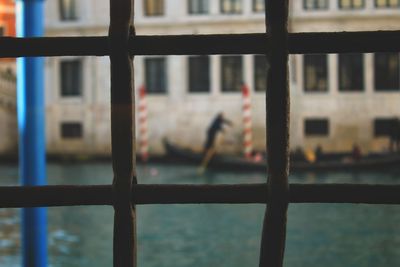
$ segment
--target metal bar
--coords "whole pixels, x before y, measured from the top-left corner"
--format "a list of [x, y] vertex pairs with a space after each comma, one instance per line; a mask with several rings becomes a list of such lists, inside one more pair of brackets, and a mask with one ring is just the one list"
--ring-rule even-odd
[[[47, 184], [46, 177], [45, 146], [45, 128], [44, 91], [44, 62], [43, 58], [19, 58], [17, 61], [17, 97], [18, 119], [19, 147], [19, 169], [21, 184], [26, 185], [43, 185]], [[45, 208], [24, 208], [21, 212], [21, 222], [22, 264], [26, 267], [47, 267], [47, 212]], [[44, 4], [43, 0], [20, 0], [16, 2], [17, 8], [17, 35], [23, 37], [42, 36], [44, 29]]]
[[135, 208], [131, 201], [132, 197], [132, 184], [136, 183], [135, 165], [134, 158], [135, 153], [134, 142], [135, 138], [134, 111], [134, 94], [133, 59], [129, 53], [128, 48], [129, 35], [134, 34], [133, 24], [134, 0], [110, 0], [110, 21], [109, 36], [111, 71], [111, 122], [112, 162], [114, 175], [113, 184], [114, 227], [113, 252], [113, 263], [114, 267], [136, 267], [136, 215]]
[[[267, 204], [267, 184], [203, 185], [159, 185], [135, 184], [132, 189], [132, 203], [137, 205], [158, 204], [197, 204], [201, 203], [216, 204]], [[91, 205], [113, 205], [113, 193], [111, 185], [82, 186], [64, 185], [62, 186], [47, 186], [25, 187], [16, 186], [0, 187], [0, 208], [43, 207]], [[349, 184], [290, 184], [290, 203], [338, 203], [361, 204], [400, 204], [400, 185], [371, 185]]]
[[269, 62], [266, 97], [267, 133], [267, 149], [269, 156], [267, 160], [268, 180], [267, 184], [268, 202], [264, 218], [260, 254], [260, 267], [279, 267], [283, 266], [283, 260], [285, 245], [287, 213], [289, 198], [288, 173], [289, 171], [289, 94], [288, 71], [288, 33], [287, 29], [288, 17], [288, 0], [281, 0], [279, 1], [265, 1], [266, 7], [265, 13], [266, 17], [267, 34], [269, 37], [269, 49], [267, 56]]
[[[133, 186], [133, 202], [136, 204], [195, 204], [204, 203], [227, 204], [248, 204], [253, 203], [266, 204], [268, 197], [266, 184], [217, 185], [144, 185], [142, 184]], [[303, 184], [291, 184], [290, 187], [289, 199], [290, 203], [341, 203], [364, 204], [400, 204], [400, 185], [371, 185], [349, 184], [317, 184], [313, 185]]]
[[316, 184], [312, 185], [299, 184], [290, 185], [290, 203], [343, 203], [366, 204], [400, 204], [400, 197], [399, 193], [400, 187], [399, 185], [371, 185], [349, 184]]
[[289, 34], [288, 49], [290, 54], [325, 53], [362, 53], [385, 52], [399, 52], [400, 50], [399, 46], [400, 42], [400, 31], [367, 31], [363, 32], [344, 32], [298, 33]]
[[27, 187], [29, 186], [22, 187], [18, 186], [0, 187], [0, 208], [40, 207], [70, 206], [83, 205], [113, 205], [112, 192], [112, 185], [84, 186], [70, 186], [41, 186]]
[[[268, 52], [269, 37], [262, 33], [254, 34], [231, 34], [209, 35], [180, 35], [158, 36], [130, 36], [128, 48], [132, 55], [185, 55], [230, 54], [264, 54]], [[343, 32], [309, 33], [290, 33], [288, 39], [288, 49], [290, 54], [327, 53], [350, 53], [395, 52], [400, 51], [400, 31], [368, 31], [364, 32]], [[24, 38], [0, 37], [0, 58], [11, 57], [32, 56], [107, 56], [110, 52], [108, 37], [100, 36], [92, 36], [90, 37], [58, 37]], [[377, 43], [373, 40], [382, 40]]]
[[145, 185], [142, 184], [134, 186], [133, 202], [137, 204], [188, 204], [211, 203], [224, 203], [228, 204], [251, 203], [266, 203], [266, 197], [265, 193], [266, 189], [266, 184], [226, 185]]
[[103, 36], [101, 37], [51, 37], [29, 38], [0, 37], [0, 58], [11, 57], [24, 57], [43, 56], [47, 57], [54, 56], [105, 56], [110, 54], [110, 51], [108, 37]]

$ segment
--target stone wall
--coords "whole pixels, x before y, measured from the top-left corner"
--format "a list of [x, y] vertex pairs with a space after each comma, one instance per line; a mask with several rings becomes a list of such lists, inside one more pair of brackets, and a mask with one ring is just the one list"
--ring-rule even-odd
[[17, 119], [16, 108], [16, 85], [15, 74], [11, 72], [6, 72], [2, 71], [4, 72], [0, 72], [0, 120], [1, 124], [0, 131], [0, 155], [5, 155], [16, 154], [18, 149]]

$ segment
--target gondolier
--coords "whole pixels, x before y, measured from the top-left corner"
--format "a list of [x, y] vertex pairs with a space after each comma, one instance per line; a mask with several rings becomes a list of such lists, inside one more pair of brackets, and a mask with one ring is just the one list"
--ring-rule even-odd
[[206, 154], [208, 150], [214, 146], [216, 137], [219, 132], [223, 132], [223, 128], [224, 124], [226, 124], [230, 126], [232, 126], [232, 122], [224, 117], [223, 113], [221, 112], [217, 114], [217, 115], [213, 120], [209, 127], [207, 131], [207, 136], [206, 141], [204, 147], [204, 153]]
[[206, 141], [204, 145], [204, 149], [203, 160], [201, 165], [199, 169], [199, 172], [203, 172], [205, 169], [208, 163], [215, 152], [215, 141], [216, 137], [219, 132], [223, 132], [224, 127], [223, 129], [224, 124], [231, 126], [234, 124], [229, 120], [225, 118], [223, 112], [219, 112], [210, 125], [207, 130], [207, 134]]

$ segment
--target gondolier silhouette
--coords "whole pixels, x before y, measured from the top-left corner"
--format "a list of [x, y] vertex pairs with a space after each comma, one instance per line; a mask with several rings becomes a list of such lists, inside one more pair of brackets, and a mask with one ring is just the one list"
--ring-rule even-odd
[[199, 168], [199, 173], [203, 173], [212, 157], [215, 153], [215, 140], [219, 132], [223, 132], [224, 130], [223, 126], [226, 124], [230, 126], [234, 125], [231, 121], [225, 118], [223, 112], [219, 112], [210, 125], [207, 130], [207, 136], [206, 141], [204, 147], [203, 159], [201, 164]]

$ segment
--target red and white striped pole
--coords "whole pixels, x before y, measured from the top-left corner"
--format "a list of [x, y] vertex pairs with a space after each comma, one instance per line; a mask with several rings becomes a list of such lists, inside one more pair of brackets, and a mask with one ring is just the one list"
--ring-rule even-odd
[[251, 108], [251, 104], [250, 91], [249, 87], [245, 84], [243, 84], [242, 87], [243, 110], [243, 119], [244, 133], [243, 138], [244, 154], [247, 159], [250, 159], [252, 156], [253, 145], [252, 142], [252, 127]]
[[139, 148], [141, 159], [144, 163], [147, 161], [149, 156], [148, 151], [148, 133], [147, 112], [146, 90], [146, 89], [144, 85], [142, 85], [139, 89], [139, 102], [138, 113], [139, 135]]

